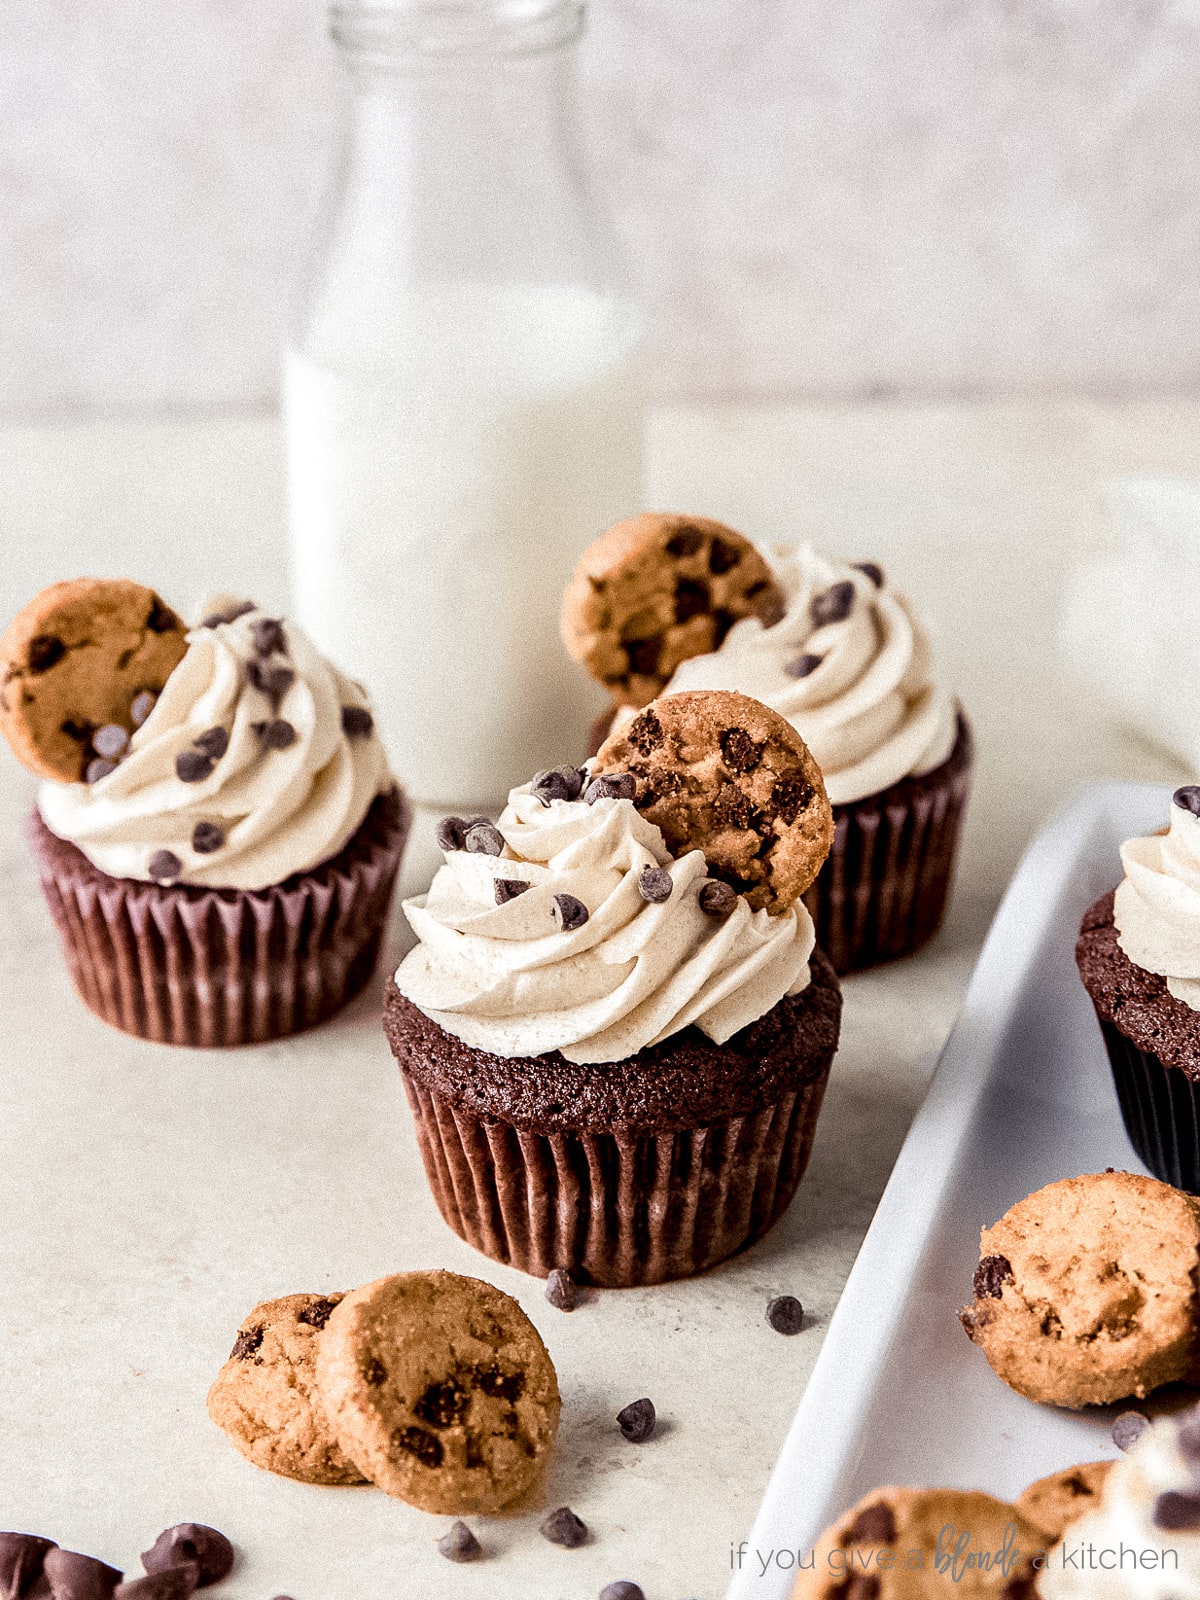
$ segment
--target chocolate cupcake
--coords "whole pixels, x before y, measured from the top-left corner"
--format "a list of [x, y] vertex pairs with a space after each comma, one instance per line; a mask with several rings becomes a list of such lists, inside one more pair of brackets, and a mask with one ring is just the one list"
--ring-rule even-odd
[[[392, 778], [363, 692], [326, 661], [299, 630], [245, 602], [215, 600], [190, 632], [154, 597], [178, 638], [176, 658], [129, 665], [128, 652], [149, 629], [126, 635], [114, 603], [138, 586], [82, 579], [36, 598], [0, 641], [6, 671], [2, 722], [16, 753], [45, 777], [28, 829], [43, 888], [76, 989], [90, 1009], [119, 1029], [157, 1042], [210, 1046], [240, 1045], [293, 1033], [327, 1018], [363, 987], [374, 967], [411, 815]], [[48, 650], [38, 639], [58, 639], [62, 650]]]
[[1138, 1155], [1158, 1178], [1200, 1195], [1200, 786], [1185, 786], [1174, 793], [1167, 831], [1127, 841], [1120, 850], [1126, 877], [1085, 912], [1076, 949], [1076, 962], [1099, 1019], [1126, 1128]]
[[788, 1206], [806, 1166], [839, 1030], [841, 991], [800, 896], [828, 849], [830, 820], [819, 772], [793, 729], [768, 709], [738, 695], [666, 697], [641, 713], [636, 760], [623, 768], [617, 739], [588, 768], [547, 772], [512, 793], [499, 820], [445, 818], [439, 835], [446, 857], [428, 893], [404, 905], [419, 942], [388, 985], [383, 1025], [406, 1084], [430, 1188], [448, 1225], [484, 1254], [542, 1277], [557, 1267], [609, 1287], [658, 1282], [702, 1271], [760, 1238]]
[[[835, 835], [828, 862], [807, 895], [819, 942], [841, 974], [911, 953], [932, 937], [943, 921], [974, 758], [969, 724], [960, 707], [932, 676], [930, 639], [908, 600], [892, 588], [878, 564], [832, 562], [803, 544], [767, 551], [773, 608], [739, 618], [719, 611], [710, 634], [717, 646], [685, 653], [689, 641], [701, 638], [689, 616], [709, 591], [681, 555], [670, 568], [671, 549], [690, 550], [678, 517], [637, 520], [670, 524], [653, 582], [674, 589], [689, 615], [688, 631], [674, 629], [668, 692], [729, 688], [756, 697], [785, 716], [805, 740], [822, 770], [834, 817]], [[607, 613], [617, 632], [643, 632], [652, 606], [637, 606], [627, 593], [632, 574], [622, 569], [597, 573], [591, 552], [580, 562], [601, 602], [612, 596]], [[574, 583], [564, 611], [564, 637], [583, 664], [617, 659], [614, 648], [599, 653], [578, 622], [580, 585]], [[634, 714], [635, 702], [623, 700], [627, 682], [611, 670], [605, 681], [617, 702], [606, 726], [619, 727]], [[651, 645], [633, 635], [625, 642], [630, 660], [645, 664]], [[745, 541], [726, 529], [731, 555]], [[605, 732], [599, 725], [592, 735], [597, 745]]]

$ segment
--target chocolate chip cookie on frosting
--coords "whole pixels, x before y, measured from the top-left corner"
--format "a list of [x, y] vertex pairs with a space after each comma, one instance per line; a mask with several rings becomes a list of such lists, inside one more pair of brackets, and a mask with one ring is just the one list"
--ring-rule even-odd
[[29, 828], [43, 886], [76, 987], [91, 1009], [116, 1026], [146, 1038], [179, 1044], [234, 1045], [288, 1034], [324, 1019], [362, 987], [373, 967], [409, 820], [408, 808], [388, 769], [364, 693], [318, 653], [299, 629], [245, 601], [217, 599], [189, 631], [155, 594], [123, 580], [78, 580], [38, 595], [11, 625], [0, 648], [7, 662], [1, 724], [17, 756], [44, 778]]
[[755, 1240], [779, 1218], [803, 1174], [838, 1034], [841, 994], [800, 895], [820, 867], [830, 834], [829, 807], [818, 770], [799, 736], [779, 714], [734, 694], [661, 698], [641, 714], [663, 734], [646, 756], [621, 733], [591, 767], [548, 770], [512, 792], [499, 819], [446, 817], [438, 830], [445, 859], [428, 892], [404, 904], [418, 942], [387, 988], [384, 1026], [406, 1083], [429, 1183], [447, 1223], [482, 1252], [542, 1276], [559, 1267], [600, 1284], [650, 1283], [699, 1272]]
[[[823, 773], [837, 831], [828, 863], [807, 897], [821, 944], [841, 973], [914, 951], [935, 932], [944, 914], [972, 761], [971, 735], [964, 713], [934, 675], [929, 636], [908, 598], [893, 588], [878, 563], [834, 561], [799, 543], [774, 547], [759, 556], [769, 574], [771, 605], [736, 616], [709, 598], [723, 624], [705, 645], [691, 622], [667, 635], [671, 668], [665, 691], [736, 690], [770, 705], [796, 727]], [[631, 561], [621, 568], [610, 530], [583, 558], [564, 607], [564, 636], [572, 643], [582, 583], [596, 564], [595, 550], [607, 550], [606, 591], [620, 587], [624, 613], [644, 618], [636, 603], [641, 567]], [[660, 543], [652, 593], [681, 585], [690, 609], [696, 578], [669, 558], [684, 519], [646, 516], [640, 523], [660, 523], [672, 535]], [[621, 679], [597, 674], [614, 695], [614, 729], [631, 718], [641, 701], [622, 692]], [[575, 648], [576, 657], [595, 671], [593, 658]], [[747, 543], [727, 528], [722, 537]]]

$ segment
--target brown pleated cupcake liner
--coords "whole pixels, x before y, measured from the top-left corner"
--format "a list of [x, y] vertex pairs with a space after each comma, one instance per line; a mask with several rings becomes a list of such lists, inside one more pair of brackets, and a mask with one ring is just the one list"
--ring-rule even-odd
[[89, 1009], [120, 1030], [159, 1043], [213, 1047], [257, 1043], [302, 1031], [328, 1018], [363, 988], [375, 966], [412, 812], [399, 790], [377, 797], [356, 833], [339, 854], [315, 869], [264, 890], [244, 891], [160, 885], [110, 877], [95, 868], [77, 848], [51, 834], [35, 810], [28, 829], [45, 894], [75, 987]]
[[1181, 1068], [1164, 1064], [1156, 1054], [1141, 1049], [1112, 1022], [1098, 1015], [1125, 1127], [1138, 1156], [1157, 1178], [1194, 1194], [1200, 1194], [1200, 1087]]
[[696, 1129], [673, 1132], [535, 1132], [463, 1111], [402, 1069], [428, 1182], [444, 1221], [462, 1238], [489, 1258], [542, 1278], [564, 1266], [580, 1279], [606, 1288], [646, 1285], [695, 1275], [749, 1246], [773, 1227], [793, 1197], [808, 1161], [830, 1065], [814, 1079], [757, 1112]]
[[908, 955], [930, 940], [940, 927], [948, 900], [963, 815], [969, 791], [973, 751], [969, 726], [960, 712], [956, 742], [948, 760], [929, 774], [904, 780], [876, 796], [833, 807], [835, 837], [828, 859], [803, 899], [814, 920], [818, 945], [825, 951], [840, 975]]

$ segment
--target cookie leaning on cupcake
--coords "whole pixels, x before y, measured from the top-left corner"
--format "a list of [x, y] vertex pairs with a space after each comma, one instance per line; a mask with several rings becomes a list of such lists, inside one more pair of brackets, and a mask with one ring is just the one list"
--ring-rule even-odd
[[28, 828], [43, 887], [76, 986], [88, 1006], [113, 1025], [146, 1038], [180, 1044], [233, 1045], [284, 1035], [324, 1019], [361, 988], [373, 968], [408, 824], [409, 810], [387, 767], [364, 693], [317, 652], [301, 631], [245, 601], [216, 600], [190, 631], [153, 591], [123, 580], [82, 579], [53, 586], [30, 601], [0, 640], [0, 724], [16, 754], [44, 779]]
[[616, 733], [589, 768], [544, 773], [512, 793], [499, 820], [448, 818], [440, 830], [445, 859], [428, 893], [404, 905], [419, 942], [387, 988], [384, 1025], [408, 1091], [429, 1183], [446, 1222], [483, 1253], [542, 1276], [559, 1267], [608, 1286], [655, 1282], [701, 1271], [755, 1240], [778, 1219], [803, 1175], [838, 1034], [841, 996], [829, 962], [815, 949], [812, 921], [799, 898], [822, 864], [832, 828], [821, 776], [801, 739], [782, 717], [741, 695], [714, 693], [665, 697], [644, 710], [632, 730]]
[[827, 865], [807, 896], [819, 940], [840, 973], [916, 950], [936, 931], [944, 911], [972, 763], [971, 733], [962, 711], [932, 677], [929, 638], [906, 598], [893, 590], [878, 564], [830, 562], [803, 544], [771, 551], [768, 559], [737, 532], [707, 519], [648, 513], [612, 528], [585, 552], [564, 598], [562, 626], [567, 649], [611, 692], [614, 706], [605, 724], [618, 727], [655, 692], [737, 690], [769, 704], [793, 724], [821, 766], [834, 812], [836, 835]]

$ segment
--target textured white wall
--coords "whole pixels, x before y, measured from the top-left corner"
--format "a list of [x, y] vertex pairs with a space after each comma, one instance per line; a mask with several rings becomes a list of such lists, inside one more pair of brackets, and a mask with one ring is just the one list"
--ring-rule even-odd
[[[1200, 8], [1191, 0], [597, 0], [583, 64], [606, 187], [658, 324], [660, 384], [667, 395], [970, 393], [1065, 385], [1111, 391], [1184, 388], [1200, 380]], [[316, 0], [61, 0], [0, 9], [0, 415], [262, 404], [272, 398], [284, 292], [335, 120], [339, 76]]]

